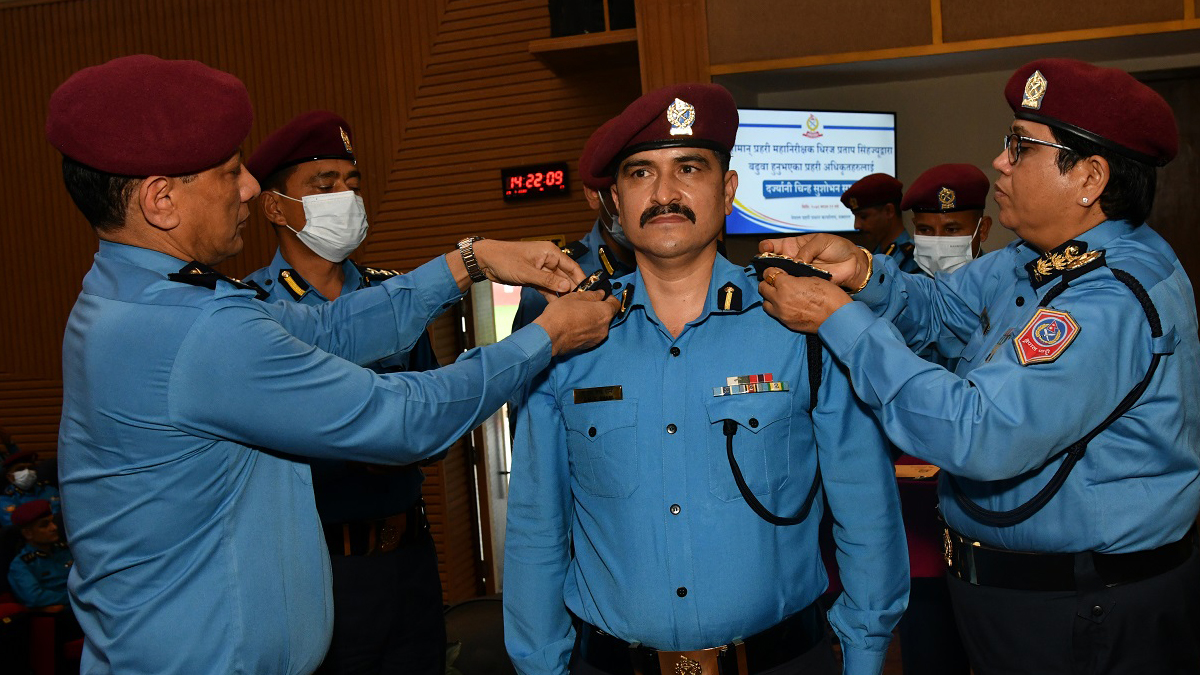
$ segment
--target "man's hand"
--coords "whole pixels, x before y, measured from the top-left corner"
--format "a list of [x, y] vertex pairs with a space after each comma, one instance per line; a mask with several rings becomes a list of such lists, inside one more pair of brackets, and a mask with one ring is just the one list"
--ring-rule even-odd
[[[571, 291], [585, 276], [578, 264], [549, 241], [523, 242], [513, 242], [483, 238], [472, 245], [477, 264], [490, 280], [510, 285], [531, 286], [544, 291], [563, 293]], [[456, 249], [445, 256], [452, 272], [462, 291], [471, 284], [460, 254]]]
[[794, 332], [816, 333], [821, 324], [837, 309], [851, 302], [849, 295], [829, 281], [813, 277], [798, 278], [788, 275], [777, 268], [770, 268], [764, 272], [764, 281], [760, 282], [759, 290], [763, 298], [763, 307], [766, 312]]
[[534, 322], [542, 327], [549, 334], [552, 344], [552, 354], [557, 355], [576, 350], [585, 349], [598, 345], [607, 337], [609, 326], [621, 303], [617, 297], [610, 297], [605, 301], [603, 291], [588, 291], [568, 294], [550, 301], [545, 310]]
[[762, 240], [759, 245], [760, 252], [772, 252], [810, 263], [827, 270], [832, 274], [832, 283], [850, 289], [861, 289], [869, 268], [867, 257], [862, 250], [847, 239], [829, 234], [816, 234], [777, 239]]

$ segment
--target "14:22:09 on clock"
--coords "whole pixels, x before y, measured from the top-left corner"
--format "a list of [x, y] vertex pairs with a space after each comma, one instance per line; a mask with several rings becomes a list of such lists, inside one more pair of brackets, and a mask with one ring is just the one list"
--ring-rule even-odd
[[513, 201], [568, 194], [568, 171], [566, 162], [544, 164], [505, 168], [501, 170], [503, 197], [504, 201]]

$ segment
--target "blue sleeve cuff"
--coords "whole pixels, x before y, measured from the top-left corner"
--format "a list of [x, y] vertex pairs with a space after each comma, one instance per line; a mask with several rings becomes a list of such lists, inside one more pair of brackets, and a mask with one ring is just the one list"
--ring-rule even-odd
[[840, 360], [850, 351], [859, 338], [878, 318], [865, 304], [856, 301], [844, 305], [827, 318], [818, 330], [818, 335], [832, 353]]
[[843, 643], [843, 675], [881, 675], [886, 658], [886, 651], [859, 649], [852, 647], [848, 648]]
[[853, 299], [867, 304], [872, 307], [882, 303], [886, 300], [888, 292], [888, 277], [893, 275], [899, 271], [891, 257], [876, 253], [873, 257], [873, 270], [866, 286], [860, 291], [852, 295]]
[[511, 342], [520, 348], [530, 359], [531, 373], [536, 373], [541, 371], [549, 365], [552, 355], [552, 347], [550, 338], [547, 332], [539, 325], [532, 323], [509, 335], [504, 341]]
[[464, 295], [459, 289], [444, 256], [439, 256], [410, 272], [393, 278], [400, 281], [395, 286], [414, 289], [418, 294], [430, 315], [438, 314], [460, 300]]

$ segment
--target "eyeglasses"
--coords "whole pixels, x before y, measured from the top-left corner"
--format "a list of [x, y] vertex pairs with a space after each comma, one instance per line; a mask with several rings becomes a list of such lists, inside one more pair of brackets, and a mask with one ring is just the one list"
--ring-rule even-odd
[[1072, 151], [1067, 146], [1024, 136], [1014, 133], [1004, 136], [1004, 147], [1008, 154], [1008, 159], [1011, 164], [1015, 165], [1018, 161], [1021, 155], [1023, 148], [1023, 143], [1028, 143], [1046, 146], [1068, 151]]

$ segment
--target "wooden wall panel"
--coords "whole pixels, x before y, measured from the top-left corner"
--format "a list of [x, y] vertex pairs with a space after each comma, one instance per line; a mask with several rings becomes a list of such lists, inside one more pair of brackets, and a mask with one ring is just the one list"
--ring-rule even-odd
[[1184, 3], [1179, 0], [1143, 0], [1132, 3], [1122, 0], [1071, 0], [1049, 3], [1038, 0], [1007, 0], [1003, 2], [980, 2], [976, 0], [940, 0], [944, 38], [948, 42], [1013, 36], [1178, 20], [1184, 18]]
[[[469, 234], [508, 238], [553, 234], [582, 235], [594, 220], [577, 188], [570, 197], [525, 204], [505, 204], [500, 197], [500, 167], [551, 160], [571, 161], [572, 183], [578, 186], [577, 157], [589, 133], [640, 93], [638, 70], [634, 68], [558, 76], [528, 53], [528, 41], [549, 37], [546, 0], [371, 0], [339, 5], [309, 0], [71, 0], [59, 2], [0, 4], [0, 57], [7, 66], [0, 76], [3, 171], [12, 187], [0, 230], [0, 279], [9, 289], [0, 314], [0, 420], [22, 446], [48, 450], [55, 446], [61, 396], [60, 345], [65, 320], [96, 248], [96, 238], [62, 189], [58, 156], [43, 138], [46, 103], [53, 89], [78, 69], [129, 53], [148, 52], [167, 58], [194, 58], [235, 74], [247, 84], [255, 107], [255, 122], [244, 148], [248, 155], [269, 132], [300, 112], [317, 108], [333, 109], [351, 121], [360, 158], [371, 231], [356, 259], [368, 264], [407, 270], [451, 249], [455, 241]], [[425, 492], [431, 506], [448, 602], [475, 595], [476, 547], [466, 455], [456, 447], [445, 462], [430, 468]], [[246, 230], [244, 252], [221, 267], [238, 277], [266, 264], [274, 250], [273, 236], [257, 212]], [[434, 330], [441, 361], [454, 359], [453, 322], [446, 318]]]
[[667, 85], [685, 82], [710, 82], [709, 64], [708, 24], [705, 0], [637, 0], [635, 5], [642, 87], [645, 92]]
[[891, 0], [887, 2], [872, 0], [841, 0], [829, 3], [797, 2], [793, 0], [754, 0], [752, 12], [744, 0], [707, 0], [710, 60], [713, 65], [925, 45], [932, 41], [930, 0]]

